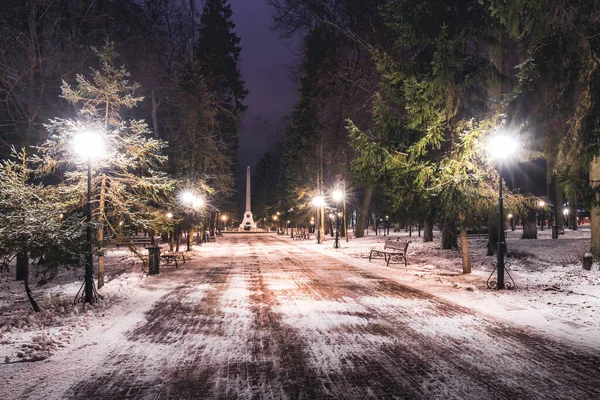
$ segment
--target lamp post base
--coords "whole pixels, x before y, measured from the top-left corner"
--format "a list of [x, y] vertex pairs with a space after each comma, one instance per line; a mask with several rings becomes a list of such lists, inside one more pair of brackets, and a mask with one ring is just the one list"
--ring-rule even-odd
[[[84, 281], [81, 286], [74, 299], [74, 303], [75, 305], [78, 301], [79, 302], [85, 303], [89, 301], [86, 300], [86, 292], [85, 287], [86, 283], [84, 277], [81, 277]], [[92, 281], [92, 298], [90, 302], [88, 303], [92, 304], [96, 303], [100, 300], [103, 300], [103, 297], [97, 292], [95, 284]]]
[[497, 280], [492, 279], [492, 275], [493, 276], [497, 269], [497, 262], [491, 262], [494, 268], [486, 281], [486, 285], [488, 289], [499, 289], [514, 290], [516, 286], [514, 281], [512, 277], [509, 272], [510, 262], [504, 262], [504, 271], [508, 277], [510, 281], [505, 280], [502, 288], [499, 288]]

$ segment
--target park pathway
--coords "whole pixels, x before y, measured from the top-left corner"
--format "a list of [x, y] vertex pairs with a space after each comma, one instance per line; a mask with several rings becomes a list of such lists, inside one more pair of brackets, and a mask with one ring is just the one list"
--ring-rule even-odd
[[126, 340], [114, 347], [101, 362], [87, 367], [87, 377], [71, 385], [65, 396], [76, 399], [485, 399], [600, 399], [600, 356], [544, 337], [527, 329], [509, 325], [346, 265], [338, 260], [315, 253], [302, 244], [272, 235], [233, 235], [204, 247], [200, 255], [180, 268], [163, 271], [153, 284], [171, 289], [154, 303], [142, 321], [124, 333]]

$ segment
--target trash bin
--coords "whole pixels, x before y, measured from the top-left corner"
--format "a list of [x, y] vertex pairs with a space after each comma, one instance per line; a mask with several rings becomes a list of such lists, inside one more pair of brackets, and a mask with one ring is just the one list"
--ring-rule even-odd
[[160, 247], [158, 246], [149, 246], [145, 248], [148, 250], [149, 254], [149, 273], [150, 275], [155, 274], [159, 274], [160, 249]]
[[553, 225], [552, 228], [552, 239], [558, 239], [559, 226]]

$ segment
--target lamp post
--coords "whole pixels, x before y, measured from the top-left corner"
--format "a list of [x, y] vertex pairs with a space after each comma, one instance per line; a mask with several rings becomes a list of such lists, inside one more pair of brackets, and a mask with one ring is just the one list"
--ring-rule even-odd
[[[498, 228], [497, 251], [497, 260], [496, 264], [497, 274], [496, 289], [500, 290], [505, 288], [504, 274], [505, 270], [504, 253], [505, 246], [504, 231], [503, 204], [503, 183], [501, 174], [498, 167], [499, 186], [498, 199]], [[493, 137], [490, 143], [489, 151], [493, 159], [497, 160], [498, 164], [505, 160], [516, 151], [518, 145], [515, 139], [508, 136], [501, 135]]]
[[540, 221], [541, 231], [545, 230], [544, 229], [544, 211], [543, 213], [544, 208], [546, 205], [545, 201], [541, 200], [540, 200], [538, 204], [540, 208]]
[[227, 215], [222, 215], [221, 220], [222, 218], [223, 224], [223, 230], [226, 231]]
[[[197, 217], [197, 213], [204, 205], [204, 200], [202, 197], [194, 195], [193, 191], [186, 191], [181, 194], [181, 200], [183, 204], [192, 209], [192, 213], [193, 217]], [[193, 230], [188, 230], [187, 239], [187, 251], [191, 251], [191, 238], [193, 235]], [[193, 227], [193, 221], [192, 223], [192, 229]]]
[[91, 184], [92, 178], [91, 174], [92, 168], [92, 160], [100, 158], [104, 151], [105, 146], [103, 137], [97, 132], [86, 130], [74, 137], [73, 148], [76, 153], [87, 162], [87, 193], [86, 222], [87, 226], [86, 231], [87, 240], [85, 273], [84, 276], [84, 302], [91, 304], [96, 301], [95, 290], [93, 279], [93, 252], [92, 243], [93, 239], [92, 234], [92, 213]]
[[[323, 197], [321, 196], [317, 196], [313, 198], [312, 203], [317, 209], [318, 211], [322, 210], [320, 209], [325, 206], [325, 201]], [[317, 243], [320, 244], [321, 242], [321, 225], [318, 217], [317, 220]]]
[[[334, 248], [337, 248], [336, 249], [340, 247], [339, 242], [339, 210], [336, 209], [335, 218], [336, 230], [335, 235]], [[336, 204], [336, 208], [339, 208], [339, 204], [343, 201], [344, 197], [344, 193], [339, 190], [335, 190], [332, 195], [333, 199]]]

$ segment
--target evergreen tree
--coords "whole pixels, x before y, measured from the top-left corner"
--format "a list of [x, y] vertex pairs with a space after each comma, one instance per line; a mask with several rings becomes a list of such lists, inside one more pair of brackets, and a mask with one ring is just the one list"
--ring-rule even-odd
[[219, 102], [220, 110], [216, 116], [218, 132], [226, 145], [227, 154], [235, 161], [239, 140], [238, 135], [241, 114], [247, 109], [242, 103], [248, 93], [239, 69], [239, 60], [241, 49], [239, 45], [240, 39], [234, 31], [236, 25], [231, 21], [232, 12], [231, 7], [226, 0], [206, 0], [200, 22], [199, 37], [195, 47], [194, 58], [198, 65], [198, 71], [204, 77], [210, 90], [214, 92]]
[[133, 95], [138, 86], [127, 81], [129, 75], [124, 67], [114, 67], [115, 55], [113, 43], [108, 43], [103, 49], [97, 52], [102, 64], [101, 70], [92, 69], [92, 81], [81, 75], [77, 75], [77, 86], [73, 87], [63, 82], [63, 97], [75, 105], [81, 105], [81, 120], [56, 118], [46, 125], [50, 138], [38, 147], [39, 154], [33, 159], [39, 166], [40, 173], [64, 173], [64, 184], [62, 190], [72, 196], [77, 196], [84, 205], [87, 177], [83, 162], [74, 152], [72, 144], [75, 135], [87, 129], [97, 130], [104, 138], [107, 151], [101, 162], [94, 163], [93, 182], [93, 199], [97, 224], [98, 258], [98, 286], [102, 287], [104, 279], [105, 232], [114, 235], [123, 234], [121, 222], [131, 231], [144, 230], [153, 234], [166, 223], [162, 211], [174, 202], [172, 195], [176, 183], [160, 170], [167, 160], [161, 153], [166, 144], [153, 138], [144, 120], [122, 120], [121, 111], [134, 107], [141, 99]]
[[38, 266], [36, 273], [40, 285], [51, 280], [57, 273], [60, 267], [73, 267], [79, 264], [85, 237], [80, 213], [66, 214], [66, 207], [69, 201], [53, 188], [39, 183], [34, 183], [35, 175], [30, 159], [25, 150], [17, 151], [13, 149], [11, 158], [0, 162], [0, 235], [0, 265], [6, 270], [16, 256], [17, 280], [23, 280], [27, 296], [35, 312], [40, 310], [32, 295], [29, 285], [29, 259], [37, 260]]

